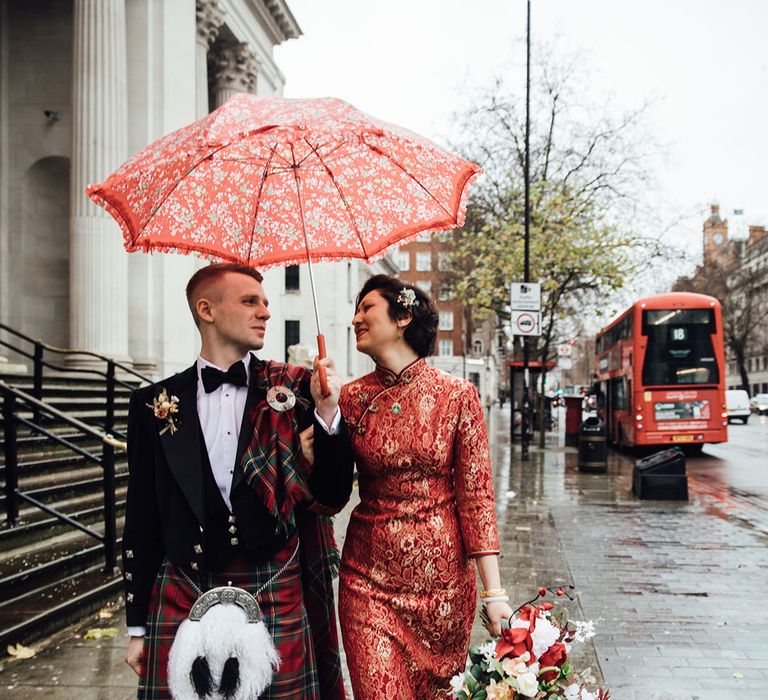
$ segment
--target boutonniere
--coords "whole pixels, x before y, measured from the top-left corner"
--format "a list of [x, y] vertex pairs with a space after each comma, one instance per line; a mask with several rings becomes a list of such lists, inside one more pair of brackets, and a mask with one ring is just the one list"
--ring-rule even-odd
[[154, 415], [158, 420], [165, 421], [167, 425], [158, 433], [162, 435], [169, 430], [172, 436], [178, 428], [174, 419], [179, 410], [179, 398], [173, 395], [169, 397], [164, 387], [159, 394], [154, 398], [152, 404], [145, 405], [152, 410]]

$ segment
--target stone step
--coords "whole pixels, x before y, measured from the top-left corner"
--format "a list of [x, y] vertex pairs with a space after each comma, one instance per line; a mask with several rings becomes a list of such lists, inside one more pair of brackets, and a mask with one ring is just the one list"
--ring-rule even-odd
[[[15, 553], [18, 548], [30, 548], [36, 543], [43, 542], [59, 534], [77, 530], [70, 525], [30, 505], [20, 511], [21, 523], [12, 527], [6, 524], [0, 530], [0, 563]], [[96, 529], [94, 525], [103, 523], [103, 494], [99, 492], [61, 502], [54, 507], [59, 511], [83, 525]], [[124, 508], [127, 486], [121, 486], [116, 489], [116, 506], [119, 514]]]

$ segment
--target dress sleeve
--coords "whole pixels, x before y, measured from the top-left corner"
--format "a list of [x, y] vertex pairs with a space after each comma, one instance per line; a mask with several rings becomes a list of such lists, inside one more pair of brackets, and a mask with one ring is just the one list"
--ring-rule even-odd
[[455, 439], [454, 460], [454, 479], [460, 524], [467, 555], [472, 557], [499, 553], [499, 540], [496, 518], [489, 447], [484, 413], [477, 392], [472, 385], [467, 385], [462, 395], [460, 413]]

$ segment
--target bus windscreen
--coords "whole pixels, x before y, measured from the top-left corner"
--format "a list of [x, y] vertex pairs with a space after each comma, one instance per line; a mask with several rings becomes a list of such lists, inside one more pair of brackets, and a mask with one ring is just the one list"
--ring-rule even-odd
[[711, 336], [715, 331], [714, 311], [710, 309], [679, 309], [675, 310], [643, 310], [642, 333], [648, 338], [642, 373], [643, 385], [650, 386], [714, 384], [719, 382], [719, 374]]

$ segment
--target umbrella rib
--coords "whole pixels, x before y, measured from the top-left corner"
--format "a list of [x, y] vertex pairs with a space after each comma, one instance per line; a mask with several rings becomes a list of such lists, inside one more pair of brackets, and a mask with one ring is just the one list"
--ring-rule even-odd
[[266, 161], [260, 182], [253, 215], [249, 245], [247, 258], [247, 262], [250, 263], [251, 255], [253, 248], [253, 243], [255, 235], [255, 229], [263, 188], [268, 172], [271, 163], [276, 151], [276, 143], [270, 150], [270, 156]]
[[348, 202], [341, 188], [337, 182], [332, 172], [314, 146], [305, 138], [303, 139], [312, 150], [324, 168], [331, 181], [334, 185], [344, 205], [350, 219], [351, 224], [360, 243], [365, 259], [369, 256], [352, 212]]
[[314, 310], [315, 313], [318, 336], [322, 335], [314, 276], [309, 243], [304, 216], [303, 205], [301, 195], [301, 181], [299, 173], [298, 164], [296, 164], [293, 144], [290, 144], [291, 153], [294, 160], [294, 170], [293, 170], [296, 188], [297, 200], [301, 225], [306, 247], [308, 268], [312, 293]]
[[[171, 195], [190, 174], [204, 161], [208, 159], [217, 152], [225, 148], [230, 144], [225, 144], [205, 155], [204, 157], [199, 160], [182, 176], [178, 180], [168, 191], [162, 198], [158, 204], [154, 207], [147, 219], [148, 222], [153, 218], [159, 209]], [[148, 242], [145, 246], [146, 252], [150, 251]], [[136, 245], [136, 240], [134, 237], [131, 241], [132, 245]]]
[[457, 220], [455, 214], [449, 211], [437, 198], [434, 194], [427, 189], [416, 176], [412, 174], [409, 170], [389, 154], [384, 151], [379, 147], [362, 140], [362, 143], [375, 152], [385, 157], [416, 183], [420, 187], [421, 187], [428, 196], [435, 201], [435, 203], [449, 215], [455, 224]]

